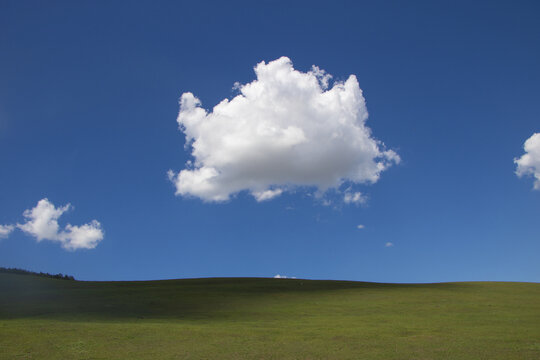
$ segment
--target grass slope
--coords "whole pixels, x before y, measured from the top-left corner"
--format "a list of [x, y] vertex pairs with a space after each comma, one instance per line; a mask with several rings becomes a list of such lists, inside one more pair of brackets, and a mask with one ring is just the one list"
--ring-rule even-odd
[[223, 278], [133, 282], [89, 282], [67, 281], [21, 275], [0, 274], [0, 359], [476, 359], [540, 359], [540, 283], [455, 283], [404, 285], [333, 281], [315, 281], [291, 279]]

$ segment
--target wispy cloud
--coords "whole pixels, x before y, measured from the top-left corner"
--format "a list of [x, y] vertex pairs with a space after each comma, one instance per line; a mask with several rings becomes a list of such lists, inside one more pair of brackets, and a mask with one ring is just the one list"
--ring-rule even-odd
[[0, 238], [7, 238], [12, 231], [13, 231], [15, 227], [12, 225], [0, 225]]
[[360, 229], [364, 229], [365, 227], [365, 225], [361, 224], [357, 225], [357, 228]]
[[391, 242], [386, 242], [385, 245], [385, 247], [392, 247], [395, 245]]
[[265, 191], [253, 192], [252, 194], [258, 202], [269, 200], [280, 195], [283, 191], [282, 189], [270, 189]]
[[345, 192], [344, 197], [343, 199], [346, 204], [354, 204], [358, 205], [361, 204], [365, 204], [367, 200], [367, 197], [360, 192]]

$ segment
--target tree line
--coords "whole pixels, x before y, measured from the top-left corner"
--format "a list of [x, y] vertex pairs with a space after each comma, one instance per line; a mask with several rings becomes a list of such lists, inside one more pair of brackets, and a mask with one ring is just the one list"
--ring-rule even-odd
[[35, 272], [22, 269], [14, 268], [10, 268], [0, 267], [0, 273], [6, 273], [24, 275], [32, 275], [50, 278], [66, 280], [75, 280], [74, 276], [69, 275], [60, 273], [56, 274], [53, 274], [41, 272]]

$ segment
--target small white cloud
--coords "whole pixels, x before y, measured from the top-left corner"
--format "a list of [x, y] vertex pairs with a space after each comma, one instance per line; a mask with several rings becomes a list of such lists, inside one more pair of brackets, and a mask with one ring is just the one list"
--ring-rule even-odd
[[61, 215], [71, 208], [70, 204], [57, 208], [46, 198], [39, 201], [35, 207], [24, 211], [23, 215], [26, 219], [25, 224], [17, 224], [17, 227], [26, 233], [36, 238], [38, 242], [45, 240], [59, 242], [64, 249], [68, 250], [87, 249], [94, 249], [100, 241], [103, 240], [104, 234], [100, 223], [95, 220], [87, 224], [80, 226], [75, 226], [68, 223], [64, 230], [60, 230], [58, 220]]
[[267, 190], [258, 192], [253, 192], [252, 194], [258, 202], [269, 200], [280, 195], [283, 191], [284, 190], [278, 189], [271, 189]]
[[12, 231], [13, 231], [15, 227], [12, 225], [0, 225], [0, 238], [7, 238]]
[[357, 228], [360, 229], [364, 229], [365, 227], [365, 225], [361, 224], [357, 225]]
[[392, 247], [395, 245], [391, 242], [386, 242], [385, 245], [385, 247]]
[[288, 278], [292, 279], [296, 279], [296, 277], [289, 277], [284, 275], [276, 274], [274, 277], [274, 278], [279, 279], [284, 279]]
[[26, 223], [16, 225], [19, 229], [28, 234], [35, 237], [38, 242], [44, 240], [58, 240], [59, 229], [58, 218], [70, 208], [70, 204], [57, 208], [45, 198], [39, 201], [37, 205], [34, 208], [25, 210], [23, 216], [27, 219]]
[[332, 205], [332, 201], [329, 199], [321, 199], [321, 204], [324, 206], [330, 206]]
[[[401, 160], [393, 150], [386, 150], [383, 144], [372, 136], [371, 129], [365, 125], [368, 115], [364, 98], [356, 78], [353, 74], [344, 82], [336, 81], [329, 87], [332, 76], [315, 66], [308, 73], [294, 69], [290, 58], [282, 57], [269, 63], [261, 62], [255, 68], [256, 80], [244, 85], [235, 82], [234, 89], [241, 92], [231, 100], [225, 98], [210, 111], [202, 109], [200, 100], [188, 91], [181, 95], [178, 119], [179, 129], [185, 133], [187, 148], [191, 148], [192, 162], [179, 172], [168, 171], [169, 178], [176, 186], [176, 195], [197, 197], [205, 201], [225, 201], [240, 191], [248, 191], [258, 201], [268, 200], [299, 187], [313, 188], [322, 193], [330, 189], [337, 189], [346, 182], [355, 183], [375, 183], [385, 169]], [[353, 194], [350, 202], [360, 202], [362, 197], [355, 199]]]
[[79, 226], [75, 226], [70, 224], [66, 225], [66, 230], [59, 234], [59, 238], [62, 242], [62, 246], [67, 250], [86, 249], [94, 249], [97, 245], [104, 237], [103, 231], [99, 222], [93, 219], [90, 223]]
[[517, 165], [516, 173], [518, 177], [527, 176], [533, 176], [535, 179], [534, 185], [534, 189], [540, 190], [540, 133], [534, 133], [530, 138], [525, 141], [524, 146], [525, 154], [518, 159], [514, 159], [514, 161]]
[[360, 192], [345, 192], [344, 198], [344, 202], [347, 204], [365, 204], [367, 200], [367, 197]]

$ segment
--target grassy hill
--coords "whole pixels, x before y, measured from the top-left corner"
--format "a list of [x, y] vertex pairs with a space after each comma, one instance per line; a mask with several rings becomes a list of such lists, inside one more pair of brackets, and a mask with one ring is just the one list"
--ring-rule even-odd
[[91, 282], [67, 281], [27, 275], [0, 274], [0, 359], [475, 359], [540, 359], [540, 283], [484, 283], [480, 282], [406, 285], [335, 281], [315, 281], [291, 279], [227, 278], [131, 282]]

